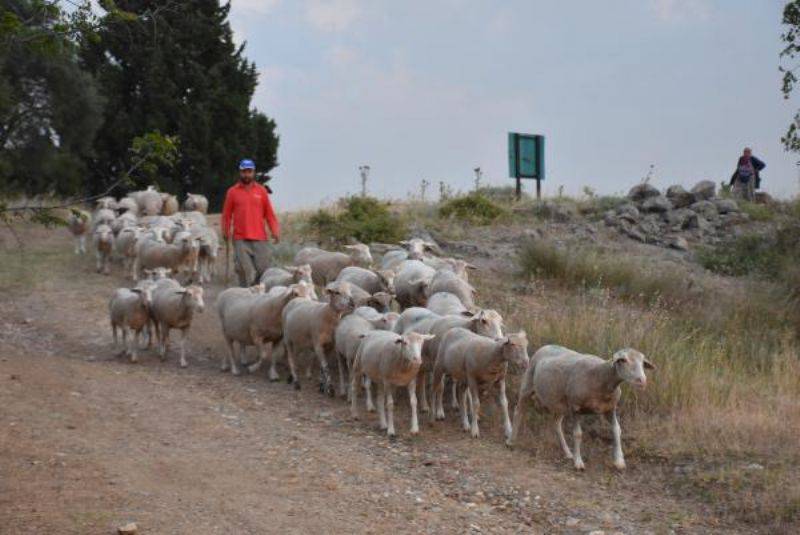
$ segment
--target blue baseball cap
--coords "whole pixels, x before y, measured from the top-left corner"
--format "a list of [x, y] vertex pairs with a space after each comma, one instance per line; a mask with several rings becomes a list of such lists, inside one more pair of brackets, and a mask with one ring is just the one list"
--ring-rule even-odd
[[250, 159], [242, 159], [239, 163], [239, 170], [250, 169], [255, 169], [256, 167], [254, 161]]

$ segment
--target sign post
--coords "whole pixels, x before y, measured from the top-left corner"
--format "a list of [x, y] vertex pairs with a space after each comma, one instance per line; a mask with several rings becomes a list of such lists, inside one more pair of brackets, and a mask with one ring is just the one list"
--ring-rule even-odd
[[511, 177], [516, 179], [516, 196], [518, 201], [521, 197], [521, 179], [535, 179], [537, 199], [541, 199], [541, 182], [545, 177], [544, 154], [544, 136], [518, 133], [508, 133], [509, 159], [509, 173]]

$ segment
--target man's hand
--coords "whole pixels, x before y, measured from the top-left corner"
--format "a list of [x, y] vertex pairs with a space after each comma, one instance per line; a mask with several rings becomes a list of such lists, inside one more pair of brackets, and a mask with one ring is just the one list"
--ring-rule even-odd
[[278, 236], [273, 236], [273, 240], [275, 244], [280, 243], [280, 237]]

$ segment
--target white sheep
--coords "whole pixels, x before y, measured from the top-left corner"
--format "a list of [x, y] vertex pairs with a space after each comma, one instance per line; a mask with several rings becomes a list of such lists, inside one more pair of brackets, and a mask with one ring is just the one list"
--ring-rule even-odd
[[126, 213], [130, 213], [135, 216], [138, 216], [139, 210], [138, 205], [134, 199], [130, 197], [124, 197], [118, 201], [117, 206], [117, 211], [119, 214]]
[[295, 255], [294, 264], [309, 264], [312, 268], [312, 276], [315, 283], [322, 286], [334, 281], [344, 268], [355, 265], [368, 268], [373, 262], [369, 247], [363, 244], [344, 245], [349, 254], [327, 251], [318, 248], [308, 247], [302, 249]]
[[138, 221], [136, 215], [129, 212], [124, 212], [118, 216], [112, 221], [110, 225], [115, 236], [118, 236], [122, 229], [136, 226]]
[[117, 236], [114, 243], [116, 252], [123, 260], [123, 267], [125, 272], [130, 274], [131, 279], [135, 279], [135, 274], [133, 271], [133, 266], [137, 252], [137, 246], [143, 235], [143, 229], [139, 227], [127, 227], [121, 230]]
[[75, 254], [86, 254], [86, 237], [91, 227], [91, 215], [86, 211], [72, 207], [67, 225], [68, 229], [75, 239]]
[[115, 198], [111, 196], [107, 196], [99, 198], [95, 202], [95, 206], [97, 210], [104, 209], [113, 211], [117, 209], [117, 202]]
[[111, 226], [116, 217], [115, 211], [105, 208], [100, 208], [93, 213], [92, 220], [92, 224], [93, 230], [102, 225], [106, 225]]
[[335, 330], [342, 316], [353, 311], [354, 307], [349, 284], [333, 282], [324, 288], [324, 296], [328, 302], [319, 302], [298, 298], [291, 301], [283, 310], [284, 343], [291, 374], [291, 381], [298, 390], [300, 386], [295, 365], [295, 357], [303, 350], [313, 350], [318, 360], [321, 376], [320, 389], [332, 395], [333, 390], [329, 372], [327, 355], [333, 350]]
[[262, 274], [259, 281], [264, 284], [266, 289], [268, 290], [276, 286], [286, 286], [303, 281], [313, 286], [312, 269], [309, 264], [302, 264], [297, 266], [286, 266], [283, 268], [274, 267], [266, 269]]
[[[505, 380], [508, 364], [512, 363], [522, 368], [528, 365], [527, 347], [529, 342], [524, 331], [495, 339], [485, 337], [463, 328], [455, 328], [448, 331], [439, 345], [433, 376], [435, 411], [431, 411], [431, 420], [444, 418], [443, 400], [444, 374], [448, 375], [462, 387], [461, 404], [462, 425], [465, 431], [470, 430], [473, 437], [477, 438], [479, 434], [478, 422], [480, 413], [479, 387], [497, 386], [498, 401], [503, 414], [505, 436], [508, 440], [513, 432], [509, 415]], [[470, 412], [472, 416], [471, 425], [468, 418]], [[467, 407], [468, 399], [471, 407]]]
[[395, 293], [394, 282], [395, 273], [390, 270], [379, 270], [375, 271], [357, 266], [348, 266], [341, 271], [335, 280], [342, 282], [347, 282], [371, 294], [380, 292]]
[[214, 229], [204, 226], [195, 226], [192, 231], [192, 235], [197, 236], [199, 240], [198, 261], [199, 274], [201, 282], [210, 282], [215, 271], [216, 264], [219, 253], [220, 247], [219, 237]]
[[199, 248], [199, 241], [187, 234], [172, 244], [161, 243], [147, 239], [141, 240], [137, 248], [137, 252], [133, 267], [134, 279], [137, 280], [142, 269], [152, 269], [158, 267], [166, 267], [177, 273], [189, 267], [193, 267]]
[[419, 434], [416, 391], [416, 380], [421, 361], [421, 349], [425, 340], [431, 339], [433, 335], [423, 335], [412, 332], [402, 335], [387, 331], [371, 331], [364, 335], [356, 353], [351, 372], [351, 414], [354, 419], [358, 418], [357, 400], [358, 394], [358, 384], [364, 374], [369, 380], [366, 387], [374, 381], [378, 386], [377, 405], [381, 430], [385, 428], [389, 437], [395, 437], [394, 418], [394, 402], [393, 389], [397, 386], [402, 386], [407, 388], [411, 410], [411, 435]]
[[465, 315], [471, 312], [462, 302], [460, 298], [456, 295], [448, 292], [438, 292], [428, 296], [427, 303], [427, 308], [435, 313], [443, 316], [448, 315]]
[[186, 337], [195, 313], [202, 313], [204, 309], [203, 287], [192, 285], [183, 288], [170, 278], [157, 281], [153, 296], [152, 313], [159, 342], [159, 353], [162, 361], [166, 360], [169, 343], [169, 334], [171, 329], [177, 329], [181, 330], [180, 351], [180, 366], [184, 368], [187, 366], [185, 347]]
[[422, 259], [422, 262], [438, 271], [450, 271], [456, 274], [457, 276], [465, 281], [468, 281], [468, 270], [477, 270], [477, 267], [463, 260], [447, 257], [433, 257], [427, 256]]
[[[621, 395], [620, 384], [627, 383], [638, 389], [644, 389], [648, 381], [644, 369], [655, 369], [654, 365], [638, 351], [628, 348], [617, 351], [609, 361], [593, 355], [581, 354], [560, 346], [548, 345], [539, 349], [532, 357], [522, 380], [515, 410], [513, 434], [506, 443], [511, 447], [515, 444], [524, 419], [525, 406], [534, 395], [542, 406], [555, 415], [556, 432], [564, 454], [569, 459], [574, 459], [575, 468], [582, 471], [585, 467], [581, 454], [581, 441], [582, 437], [581, 418], [583, 414], [592, 413], [608, 416], [613, 436], [613, 464], [618, 469], [625, 469], [621, 440], [621, 430], [617, 414], [617, 405]], [[573, 430], [574, 454], [570, 450], [565, 439], [562, 426], [563, 420], [568, 414], [574, 418]]]
[[475, 306], [474, 297], [476, 290], [467, 282], [456, 274], [455, 272], [443, 269], [436, 272], [427, 289], [428, 295], [431, 296], [437, 293], [444, 292], [457, 296], [466, 309], [470, 309]]
[[[353, 313], [343, 318], [336, 327], [335, 334], [335, 350], [338, 357], [338, 365], [340, 389], [340, 396], [346, 396], [349, 382], [345, 380], [345, 375], [349, 375], [348, 371], [351, 367], [363, 335], [372, 330], [392, 330], [398, 318], [398, 314], [391, 312], [382, 314], [369, 307], [357, 307]], [[368, 392], [368, 406], [372, 405], [371, 400]]]
[[161, 193], [162, 205], [160, 214], [167, 216], [173, 215], [179, 211], [179, 204], [177, 199], [174, 195], [167, 193]]
[[[353, 301], [355, 307], [365, 306], [374, 308], [377, 312], [389, 312], [393, 298], [393, 296], [386, 292], [378, 292], [371, 294], [357, 286], [353, 285], [350, 285], [350, 291]], [[340, 282], [344, 281], [336, 281]]]
[[156, 190], [154, 186], [148, 186], [147, 190], [132, 192], [129, 196], [133, 198], [137, 203], [139, 210], [139, 214], [146, 216], [155, 216], [161, 214], [163, 203], [162, 195]]
[[424, 319], [432, 316], [437, 318], [441, 316], [423, 307], [409, 307], [402, 311], [393, 331], [399, 334], [403, 334], [408, 330], [413, 329], [414, 325]]
[[201, 213], [206, 214], [208, 210], [208, 200], [204, 195], [198, 194], [187, 193], [186, 199], [184, 203], [184, 210], [188, 212], [192, 211], [196, 211]]
[[114, 237], [112, 229], [109, 225], [103, 224], [96, 227], [93, 233], [93, 243], [96, 253], [96, 269], [99, 274], [101, 272], [107, 275], [110, 273], [110, 267], [112, 254], [114, 246]]
[[427, 300], [427, 289], [436, 271], [420, 261], [416, 260], [405, 260], [398, 266], [394, 282], [396, 293], [396, 299], [402, 308], [406, 308], [416, 306], [426, 306]]
[[[114, 344], [117, 345], [118, 341], [117, 329], [122, 329], [123, 355], [127, 354], [134, 363], [138, 361], [139, 338], [142, 331], [148, 324], [150, 319], [150, 308], [152, 304], [152, 285], [139, 288], [120, 288], [115, 291], [109, 302], [109, 313], [113, 336]], [[132, 330], [131, 343], [128, 343], [128, 332]]]

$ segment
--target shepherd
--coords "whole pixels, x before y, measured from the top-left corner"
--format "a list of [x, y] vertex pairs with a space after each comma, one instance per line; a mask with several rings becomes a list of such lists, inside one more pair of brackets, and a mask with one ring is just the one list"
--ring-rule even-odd
[[255, 163], [250, 159], [244, 159], [239, 162], [239, 180], [226, 191], [221, 223], [223, 237], [227, 243], [232, 236], [234, 248], [234, 263], [240, 286], [247, 287], [256, 283], [261, 275], [269, 266], [270, 260], [269, 239], [265, 225], [269, 227], [269, 232], [275, 244], [280, 241], [280, 226], [268, 193], [264, 186], [255, 181]]
[[752, 155], [752, 150], [747, 146], [743, 151], [743, 155], [738, 159], [737, 166], [730, 180], [730, 185], [736, 195], [742, 199], [749, 201], [754, 201], [754, 190], [760, 188], [761, 178], [759, 172], [765, 168], [765, 163]]

